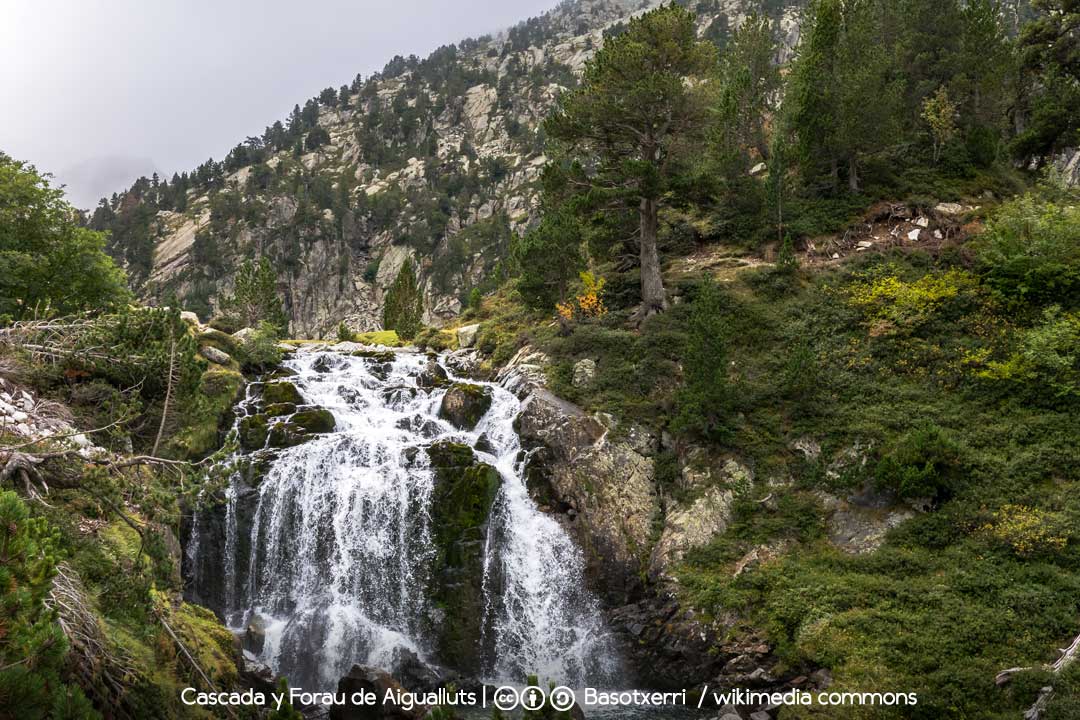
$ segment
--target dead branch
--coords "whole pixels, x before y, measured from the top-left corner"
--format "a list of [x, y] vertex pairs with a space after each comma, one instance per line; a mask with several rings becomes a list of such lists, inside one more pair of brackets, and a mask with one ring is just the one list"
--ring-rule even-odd
[[169, 330], [170, 344], [170, 349], [168, 375], [165, 395], [159, 427], [151, 453], [154, 457], [158, 455], [158, 451], [164, 432], [169, 414], [171, 397], [177, 372], [176, 357], [176, 342], [171, 325]]
[[[1060, 656], [1055, 662], [1045, 667], [1054, 675], [1058, 675], [1075, 660], [1080, 651], [1080, 635], [1076, 635], [1068, 647], [1059, 649]], [[1040, 693], [1034, 704], [1023, 713], [1024, 720], [1039, 720], [1053, 694], [1053, 685], [1047, 685], [1040, 689]], [[999, 672], [995, 677], [996, 686], [1002, 686], [1010, 682], [1016, 674], [1033, 669], [1030, 667], [1014, 667]]]

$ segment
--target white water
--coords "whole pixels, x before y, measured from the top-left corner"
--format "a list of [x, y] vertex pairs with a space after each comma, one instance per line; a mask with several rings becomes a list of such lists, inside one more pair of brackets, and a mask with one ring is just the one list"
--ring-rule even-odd
[[539, 511], [525, 488], [521, 447], [512, 425], [521, 407], [515, 395], [492, 384], [493, 404], [474, 432], [460, 432], [436, 416], [444, 390], [419, 390], [415, 382], [427, 359], [419, 354], [398, 354], [388, 374], [375, 371], [371, 359], [324, 353], [301, 353], [286, 364], [300, 374], [292, 379], [308, 403], [331, 409], [338, 423], [335, 432], [281, 452], [259, 487], [247, 558], [238, 556], [237, 507], [237, 477], [227, 495], [225, 549], [199, 547], [200, 537], [193, 534], [189, 558], [208, 552], [222, 552], [225, 577], [225, 616], [239, 629], [257, 616], [266, 626], [262, 660], [306, 689], [331, 689], [354, 662], [392, 669], [398, 650], [408, 649], [427, 661], [437, 661], [427, 631], [434, 616], [428, 598], [429, 570], [435, 552], [428, 523], [434, 481], [423, 447], [443, 438], [472, 445], [485, 434], [493, 452], [476, 454], [498, 469], [503, 481], [491, 514], [485, 546], [483, 644], [485, 656], [483, 675], [490, 680], [521, 681], [528, 672], [569, 685], [606, 683], [616, 679], [617, 664], [594, 597], [584, 588], [582, 555], [557, 520]]

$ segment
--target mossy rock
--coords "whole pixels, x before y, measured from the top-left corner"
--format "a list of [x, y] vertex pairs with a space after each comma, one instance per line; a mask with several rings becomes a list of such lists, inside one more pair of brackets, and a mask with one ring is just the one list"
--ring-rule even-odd
[[466, 445], [444, 441], [430, 446], [427, 451], [435, 477], [435, 484], [431, 507], [431, 525], [436, 554], [433, 563], [433, 600], [443, 611], [444, 617], [435, 634], [440, 658], [443, 662], [468, 672], [479, 672], [482, 655], [479, 643], [484, 606], [483, 583], [484, 549], [490, 512], [501, 483], [500, 475], [494, 467], [478, 462], [471, 448]]
[[355, 351], [351, 353], [352, 356], [370, 359], [378, 363], [382, 363], [393, 362], [396, 357], [395, 353], [390, 351], [371, 351], [366, 350], [362, 351]]
[[278, 456], [276, 452], [268, 451], [240, 458], [234, 467], [250, 488], [256, 488], [262, 483]]
[[328, 433], [333, 431], [336, 426], [336, 420], [332, 413], [324, 408], [317, 408], [298, 412], [291, 418], [291, 422], [303, 428], [310, 433]]
[[210, 328], [205, 330], [198, 335], [198, 340], [200, 345], [213, 347], [226, 353], [232, 357], [239, 357], [242, 353], [242, 345], [231, 335], [216, 329]]
[[218, 449], [225, 434], [231, 424], [233, 406], [240, 396], [244, 383], [244, 377], [237, 370], [220, 366], [212, 366], [202, 374], [199, 391], [180, 417], [181, 425], [169, 440], [168, 449], [169, 456], [189, 460], [199, 460]]
[[270, 382], [264, 386], [262, 394], [262, 402], [266, 405], [270, 405], [284, 403], [291, 403], [295, 405], [303, 404], [304, 400], [301, 394], [293, 383], [285, 381]]
[[285, 367], [277, 367], [265, 377], [269, 380], [278, 380], [290, 377], [294, 377], [299, 374], [296, 370]]
[[265, 447], [269, 429], [267, 416], [263, 414], [242, 417], [238, 427], [239, 442], [244, 451], [252, 451]]
[[285, 402], [281, 403], [275, 403], [266, 406], [263, 414], [269, 417], [278, 417], [291, 415], [297, 411], [297, 405], [290, 402]]
[[296, 446], [308, 441], [312, 436], [300, 425], [290, 422], [280, 422], [271, 426], [268, 435], [268, 446], [276, 448], [286, 448]]
[[465, 430], [470, 430], [474, 429], [486, 412], [490, 409], [492, 402], [492, 393], [490, 389], [483, 386], [466, 383], [455, 383], [445, 394], [439, 409], [439, 417], [446, 420], [458, 429]]

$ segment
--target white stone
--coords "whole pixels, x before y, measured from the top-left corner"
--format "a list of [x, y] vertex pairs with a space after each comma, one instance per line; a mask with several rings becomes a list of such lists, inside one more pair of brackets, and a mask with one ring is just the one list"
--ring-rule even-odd
[[917, 228], [909, 232], [907, 236], [909, 240], [914, 241], [919, 241], [921, 234], [921, 229]]
[[863, 240], [865, 241], [859, 241], [857, 244], [860, 249], [867, 249], [873, 247], [873, 242]]
[[763, 174], [767, 171], [767, 167], [766, 163], [762, 162], [752, 167], [750, 171], [750, 176], [757, 176]]
[[913, 222], [918, 226], [922, 228], [929, 228], [929, 219], [925, 217], [919, 217]]
[[16, 410], [10, 414], [11, 418], [17, 423], [23, 423], [28, 420], [28, 416], [26, 412]]
[[934, 207], [935, 212], [943, 215], [954, 216], [961, 215], [964, 207], [957, 203], [941, 203]]
[[459, 348], [466, 348], [471, 347], [475, 343], [480, 324], [472, 324], [460, 327], [457, 331], [457, 336]]
[[232, 358], [225, 352], [211, 346], [207, 346], [200, 348], [199, 353], [205, 358], [211, 362], [221, 365], [228, 365]]
[[574, 387], [584, 387], [592, 383], [596, 373], [597, 364], [595, 360], [589, 358], [585, 358], [577, 362], [573, 367], [573, 375], [572, 382]]

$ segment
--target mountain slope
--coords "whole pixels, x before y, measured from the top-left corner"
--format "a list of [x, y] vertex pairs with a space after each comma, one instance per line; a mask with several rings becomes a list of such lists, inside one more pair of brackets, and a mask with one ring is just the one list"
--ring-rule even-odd
[[[500, 34], [440, 48], [426, 59], [394, 57], [382, 72], [336, 91], [330, 88], [294, 111], [287, 122], [271, 125], [261, 138], [248, 138], [219, 163], [208, 160], [194, 172], [163, 182], [145, 178], [97, 208], [91, 225], [113, 231], [109, 251], [124, 263], [141, 297], [152, 302], [177, 302], [204, 315], [213, 314], [232, 286], [235, 270], [244, 259], [265, 256], [274, 262], [293, 336], [328, 335], [342, 320], [354, 330], [379, 329], [386, 291], [408, 258], [419, 270], [428, 324], [438, 324], [458, 314], [472, 290], [489, 291], [505, 278], [509, 239], [535, 219], [538, 179], [545, 160], [540, 124], [562, 89], [573, 86], [587, 59], [623, 18], [657, 3], [626, 0], [575, 0]], [[771, 13], [788, 52], [797, 39], [798, 1], [708, 0], [697, 4], [700, 34], [721, 43], [752, 9]]]

